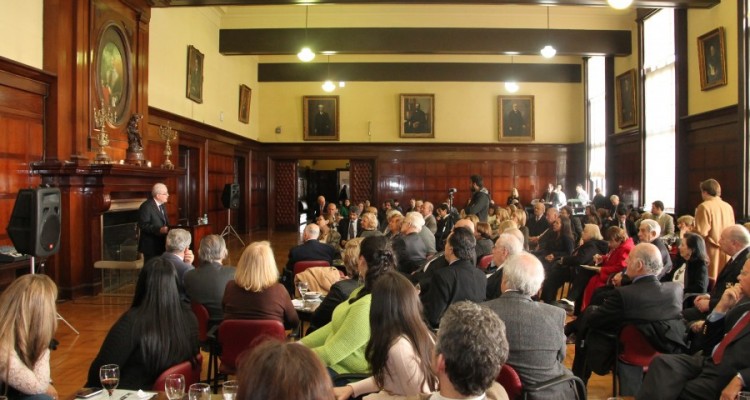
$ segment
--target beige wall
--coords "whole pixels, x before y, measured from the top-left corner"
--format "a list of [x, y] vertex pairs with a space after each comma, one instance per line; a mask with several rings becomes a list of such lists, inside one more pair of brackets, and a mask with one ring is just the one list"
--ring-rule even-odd
[[[218, 53], [219, 42], [218, 38], [221, 9], [212, 7], [192, 8], [175, 7], [170, 9], [154, 8], [150, 25], [149, 58], [149, 86], [148, 91], [149, 105], [167, 111], [253, 139], [258, 138], [260, 91], [257, 81], [257, 58], [250, 56], [224, 56]], [[192, 45], [204, 54], [203, 104], [196, 103], [186, 97], [186, 69], [188, 45]], [[239, 100], [239, 84], [245, 84], [252, 89], [251, 101], [250, 124], [245, 124], [238, 121]]]
[[0, 0], [0, 47], [0, 56], [8, 58], [39, 69], [43, 69], [43, 0]]
[[[696, 9], [688, 11], [688, 114], [693, 115], [731, 105], [738, 104], [738, 56], [737, 1], [723, 1], [718, 5], [708, 9]], [[705, 91], [701, 91], [697, 38], [702, 35], [719, 27], [725, 27], [725, 41], [727, 72], [727, 85]]]
[[[639, 71], [638, 62], [638, 50], [639, 46], [638, 37], [638, 26], [636, 20], [636, 14], [635, 10], [631, 10], [628, 19], [629, 23], [627, 29], [631, 29], [631, 45], [632, 51], [631, 55], [623, 57], [616, 57], [614, 65], [615, 73], [615, 79], [612, 83], [611, 89], [612, 87], [613, 98], [615, 98], [615, 112], [614, 116], [615, 120], [615, 132], [621, 132], [625, 130], [631, 130], [639, 127], [628, 127], [623, 130], [618, 127], [619, 125], [617, 110], [619, 106], [615, 91], [616, 83], [616, 77], [621, 74], [631, 69], [635, 69], [637, 73]], [[638, 75], [636, 72], [636, 78]]]

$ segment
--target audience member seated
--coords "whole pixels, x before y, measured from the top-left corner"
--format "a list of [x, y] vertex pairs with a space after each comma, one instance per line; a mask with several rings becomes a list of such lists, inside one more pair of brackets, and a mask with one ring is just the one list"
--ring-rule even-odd
[[362, 230], [358, 237], [379, 236], [383, 236], [382, 232], [378, 230], [379, 222], [376, 214], [368, 212], [362, 213], [361, 219], [362, 223], [361, 224]]
[[570, 219], [571, 225], [571, 229], [573, 234], [574, 242], [574, 247], [577, 247], [580, 243], [583, 228], [581, 222], [578, 218], [574, 216], [572, 208], [569, 206], [565, 206], [560, 208], [560, 217], [566, 218]]
[[335, 230], [331, 227], [336, 227], [336, 223], [329, 217], [320, 216], [316, 220], [316, 224], [318, 225], [320, 233], [318, 239], [319, 242], [326, 244], [334, 248], [335, 252], [334, 254], [338, 255], [341, 250], [340, 244], [341, 240], [341, 235]]
[[437, 222], [433, 214], [434, 208], [433, 204], [428, 201], [424, 201], [421, 208], [419, 211], [423, 217], [425, 221], [425, 226], [430, 232], [434, 236], [437, 230]]
[[393, 250], [395, 254], [399, 271], [405, 274], [410, 274], [422, 267], [427, 257], [427, 251], [426, 246], [419, 233], [423, 228], [424, 220], [420, 213], [410, 212], [404, 219], [401, 225], [401, 234], [393, 240]]
[[448, 204], [442, 202], [437, 209], [437, 230], [435, 234], [436, 244], [436, 251], [442, 252], [444, 249], [445, 241], [452, 230], [453, 226], [457, 219], [454, 215], [450, 213]]
[[[424, 304], [432, 279], [434, 272], [444, 268], [448, 267], [448, 262], [446, 259], [444, 252], [440, 252], [425, 263], [423, 267], [412, 273], [409, 277], [409, 279], [420, 287], [420, 297], [423, 303]], [[474, 229], [474, 225], [469, 219], [458, 219], [449, 234], [455, 229], [461, 227], [470, 230], [473, 235]]]
[[544, 203], [539, 202], [534, 205], [533, 215], [527, 220], [526, 225], [528, 228], [530, 237], [537, 237], [543, 234], [549, 227], [549, 223], [545, 217], [546, 208]]
[[582, 313], [589, 303], [595, 290], [606, 285], [612, 275], [623, 272], [627, 266], [627, 258], [634, 245], [632, 238], [628, 238], [624, 230], [614, 226], [608, 228], [605, 233], [605, 239], [608, 243], [609, 252], [605, 256], [595, 255], [593, 259], [595, 264], [601, 268], [597, 274], [590, 279], [584, 291], [580, 309]]
[[202, 238], [199, 251], [200, 264], [198, 268], [186, 272], [183, 279], [186, 293], [190, 300], [202, 304], [209, 311], [209, 325], [216, 325], [223, 320], [223, 313], [222, 301], [227, 283], [234, 279], [236, 268], [222, 265], [222, 261], [229, 256], [224, 239], [218, 235], [209, 235]]
[[570, 220], [567, 218], [558, 218], [551, 223], [551, 230], [548, 230], [546, 234], [542, 236], [538, 249], [535, 253], [543, 263], [545, 270], [551, 269], [560, 258], [572, 254], [574, 247], [574, 242], [573, 235], [571, 231]]
[[362, 229], [361, 223], [359, 216], [361, 209], [357, 206], [352, 205], [349, 210], [349, 219], [343, 219], [339, 222], [338, 231], [341, 236], [341, 241], [340, 246], [344, 248], [346, 241], [360, 236]]
[[492, 253], [493, 242], [492, 238], [493, 236], [489, 223], [485, 222], [480, 222], [476, 224], [475, 240], [476, 238], [476, 249], [477, 263], [484, 256]]
[[[426, 257], [428, 259], [432, 258], [437, 252], [436, 247], [436, 238], [434, 234], [428, 229], [424, 229], [424, 223], [421, 224], [423, 229], [419, 229], [418, 233], [425, 245]], [[424, 218], [421, 213], [417, 213], [412, 217], [415, 221], [420, 220], [424, 222]], [[405, 217], [409, 217], [409, 212]]]
[[692, 233], [686, 233], [678, 248], [679, 255], [674, 265], [678, 266], [671, 276], [671, 280], [683, 286], [685, 296], [683, 307], [687, 308], [693, 305], [694, 295], [707, 293], [708, 284], [708, 272], [707, 268], [708, 260], [704, 239], [699, 235]]
[[[523, 385], [532, 385], [564, 375], [573, 375], [563, 364], [566, 352], [566, 340], [563, 330], [566, 315], [563, 310], [548, 304], [533, 301], [531, 297], [539, 291], [545, 276], [541, 262], [534, 256], [528, 253], [521, 253], [508, 258], [505, 263], [502, 284], [503, 296], [483, 304], [495, 312], [505, 324], [508, 343], [510, 351], [506, 362], [519, 374]], [[530, 398], [557, 399], [563, 400], [576, 398], [576, 392], [572, 382], [565, 382]]]
[[486, 300], [496, 299], [502, 295], [501, 285], [504, 273], [504, 264], [508, 258], [513, 255], [519, 254], [523, 251], [522, 238], [521, 233], [518, 229], [514, 229], [501, 233], [493, 247], [493, 259], [487, 271], [493, 270], [492, 274], [487, 277]]
[[[616, 220], [619, 214], [623, 214], [627, 215], [627, 211], [625, 205], [620, 202], [619, 196], [615, 195], [611, 195], [609, 199], [610, 201], [609, 214], [611, 220]], [[624, 229], [623, 227], [620, 228]]]
[[[335, 223], [338, 223], [342, 218], [337, 207], [336, 203], [332, 202], [330, 202], [327, 206], [325, 215], [323, 215]], [[314, 218], [317, 220], [318, 217]]]
[[192, 239], [190, 233], [183, 229], [171, 229], [167, 235], [166, 242], [166, 250], [161, 257], [170, 262], [176, 270], [181, 293], [184, 293], [183, 279], [186, 272], [195, 268], [191, 265], [194, 259], [194, 254], [189, 248]]
[[239, 384], [236, 400], [300, 399], [311, 400], [335, 400], [331, 382], [325, 367], [314, 353], [308, 348], [292, 343], [286, 343], [275, 340], [266, 340], [253, 349], [250, 353], [241, 358], [238, 369], [237, 378]]
[[[559, 218], [559, 213], [557, 209], [552, 206], [545, 211], [546, 226], [543, 232], [536, 236], [530, 236], [529, 240], [530, 246], [534, 249], [543, 248], [545, 239], [546, 240], [552, 237], [551, 232], [552, 224]], [[535, 213], [536, 215], [536, 208]]]
[[654, 245], [659, 249], [662, 259], [663, 268], [658, 276], [660, 279], [671, 272], [673, 266], [670, 254], [665, 243], [660, 237], [660, 231], [661, 229], [658, 223], [654, 220], [649, 219], [641, 222], [638, 228], [638, 238], [640, 243], [650, 243]]
[[638, 243], [638, 226], [636, 226], [634, 222], [629, 219], [627, 211], [623, 208], [618, 211], [614, 218], [608, 225], [607, 227], [616, 226], [625, 231], [628, 237], [633, 239], [635, 245]]
[[50, 366], [50, 345], [57, 326], [56, 302], [58, 290], [55, 284], [46, 274], [31, 274], [21, 276], [11, 283], [0, 295], [0, 381], [8, 392], [3, 394], [12, 399], [56, 400], [58, 396], [56, 389], [51, 383]]
[[99, 372], [101, 366], [108, 364], [117, 364], [120, 368], [119, 389], [136, 390], [152, 387], [159, 375], [169, 367], [188, 360], [194, 365], [197, 361], [196, 356], [199, 352], [198, 325], [196, 318], [189, 306], [180, 300], [177, 274], [173, 265], [164, 258], [154, 258], [146, 263], [139, 275], [131, 308], [122, 315], [112, 327], [104, 340], [99, 352], [89, 368], [86, 387], [101, 387]]
[[311, 223], [306, 226], [303, 232], [303, 243], [290, 249], [286, 269], [289, 271], [293, 271], [295, 263], [299, 261], [307, 261], [318, 260], [328, 262], [328, 265], [333, 265], [333, 261], [336, 256], [336, 252], [333, 246], [320, 242], [318, 239], [320, 235], [320, 229], [318, 225]]
[[675, 236], [675, 230], [674, 221], [671, 215], [667, 214], [664, 210], [664, 205], [662, 201], [657, 200], [652, 203], [651, 213], [655, 221], [660, 225], [661, 231], [660, 237], [667, 238], [671, 238]]
[[723, 230], [719, 239], [719, 245], [722, 252], [730, 257], [730, 260], [719, 275], [710, 294], [696, 296], [693, 302], [694, 307], [689, 308], [683, 311], [683, 316], [687, 323], [693, 333], [697, 333], [702, 331], [705, 318], [714, 308], [718, 303], [726, 289], [736, 284], [739, 279], [739, 274], [750, 255], [750, 234], [742, 225], [731, 225]]
[[448, 266], [434, 271], [429, 287], [423, 300], [426, 318], [429, 324], [434, 328], [438, 327], [440, 318], [447, 308], [453, 303], [466, 300], [476, 302], [485, 301], [487, 280], [484, 273], [475, 266], [475, 250], [476, 242], [472, 231], [466, 228], [455, 228], [448, 238], [445, 248], [445, 256]]
[[314, 221], [318, 216], [325, 215], [327, 211], [327, 205], [326, 200], [324, 196], [321, 195], [317, 197], [316, 201], [316, 205], [312, 209], [313, 214], [311, 219]]
[[703, 352], [695, 355], [660, 355], [653, 360], [636, 400], [663, 399], [718, 399], [727, 400], [736, 399], [739, 392], [748, 386], [750, 379], [750, 314], [750, 263], [746, 263], [740, 273], [739, 284], [733, 286], [724, 291], [719, 302], [707, 319]]
[[[578, 336], [576, 340], [575, 357], [572, 370], [586, 383], [592, 371], [602, 374], [607, 373], [616, 359], [614, 340], [621, 327], [626, 324], [634, 324], [656, 350], [665, 353], [682, 353], [686, 348], [684, 341], [685, 329], [681, 317], [683, 291], [681, 287], [673, 282], [662, 283], [656, 278], [662, 267], [661, 256], [655, 245], [648, 243], [641, 243], [633, 248], [628, 257], [626, 274], [632, 283], [619, 287], [607, 293], [601, 306], [593, 305], [585, 310], [578, 323]], [[619, 363], [618, 368], [621, 395], [631, 396], [638, 392], [643, 376], [642, 367]]]
[[388, 224], [387, 231], [384, 236], [392, 242], [400, 234], [404, 217], [400, 212], [394, 210], [388, 217]]
[[607, 201], [605, 197], [601, 192], [601, 188], [595, 188], [594, 192], [596, 193], [592, 199], [592, 202], [595, 207], [595, 209], [606, 208], [607, 204]]
[[569, 279], [572, 283], [565, 298], [555, 304], [571, 312], [577, 308], [579, 312], [584, 291], [589, 281], [597, 273], [581, 267], [581, 265], [594, 265], [594, 255], [604, 255], [608, 249], [608, 243], [603, 240], [598, 226], [593, 224], [586, 224], [583, 230], [582, 237], [583, 243], [569, 256], [564, 256], [555, 264], [547, 270], [546, 278], [543, 283], [541, 299], [552, 305], [558, 290]]
[[365, 238], [356, 238], [347, 242], [344, 252], [343, 259], [346, 272], [346, 277], [340, 280], [333, 285], [325, 298], [312, 315], [307, 333], [309, 334], [319, 328], [330, 322], [334, 309], [342, 302], [349, 298], [354, 289], [360, 286], [358, 268], [358, 264], [361, 241]]
[[344, 199], [342, 203], [339, 208], [339, 212], [341, 219], [339, 219], [339, 221], [332, 221], [335, 223], [332, 227], [337, 225], [335, 225], [342, 219], [348, 219], [349, 215], [349, 209], [351, 206], [351, 201], [348, 199]]
[[682, 239], [683, 235], [688, 232], [695, 232], [695, 220], [693, 216], [689, 215], [682, 215], [677, 220], [677, 227], [679, 231], [679, 238]]
[[380, 391], [379, 396], [406, 396], [429, 393], [437, 389], [437, 379], [431, 370], [430, 363], [434, 347], [434, 340], [431, 332], [422, 319], [422, 307], [416, 290], [409, 280], [397, 272], [390, 271], [383, 274], [373, 286], [370, 312], [370, 330], [379, 333], [371, 336], [366, 349], [366, 358], [371, 367], [372, 377], [334, 389], [337, 399], [346, 399]]
[[488, 210], [488, 218], [487, 222], [490, 226], [490, 229], [494, 232], [496, 232], [498, 228], [499, 224], [499, 222], [497, 218], [497, 211], [503, 207], [500, 206], [496, 206], [494, 207], [490, 207]]
[[380, 276], [385, 272], [395, 269], [395, 259], [387, 239], [383, 236], [372, 236], [364, 239], [360, 246], [360, 254], [358, 260], [358, 269], [360, 277], [364, 279], [364, 286], [354, 290], [347, 301], [340, 303], [333, 312], [331, 322], [318, 329], [303, 338], [300, 342], [313, 350], [328, 368], [331, 375], [349, 373], [368, 373], [371, 369], [365, 358], [365, 349], [370, 337], [370, 328], [369, 319], [372, 288]]
[[597, 210], [594, 205], [590, 205], [585, 208], [585, 224], [593, 224], [597, 225], [601, 230], [602, 226], [602, 222], [597, 212]]
[[252, 319], [275, 320], [280, 321], [286, 329], [294, 329], [299, 323], [299, 319], [288, 292], [278, 281], [278, 271], [272, 249], [268, 241], [258, 241], [247, 246], [240, 257], [234, 279], [227, 284], [222, 302], [224, 311], [224, 319]]
[[409, 396], [406, 400], [476, 399], [497, 400], [509, 400], [506, 391], [495, 380], [508, 357], [509, 348], [503, 321], [490, 309], [468, 302], [459, 302], [450, 306], [442, 317], [432, 360], [432, 368], [438, 378], [440, 390], [430, 395]]

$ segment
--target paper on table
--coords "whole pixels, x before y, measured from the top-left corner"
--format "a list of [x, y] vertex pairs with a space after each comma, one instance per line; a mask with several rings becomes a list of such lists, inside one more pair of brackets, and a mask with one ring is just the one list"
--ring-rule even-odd
[[595, 271], [599, 271], [601, 270], [601, 266], [582, 265], [581, 265], [579, 266], [581, 267], [588, 270]]
[[[113, 400], [144, 400], [149, 399], [157, 395], [157, 392], [147, 391], [141, 391], [143, 390], [136, 391], [121, 389], [115, 389], [111, 398]], [[102, 394], [101, 400], [110, 399], [105, 389]]]

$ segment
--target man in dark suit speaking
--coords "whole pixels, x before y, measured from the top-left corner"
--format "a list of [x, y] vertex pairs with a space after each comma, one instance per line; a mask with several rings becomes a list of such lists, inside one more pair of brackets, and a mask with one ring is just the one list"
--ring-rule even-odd
[[169, 222], [165, 206], [169, 197], [168, 188], [162, 183], [157, 183], [152, 187], [151, 198], [142, 203], [139, 209], [139, 214], [138, 225], [140, 233], [138, 249], [144, 256], [144, 262], [165, 252], [165, 245]]

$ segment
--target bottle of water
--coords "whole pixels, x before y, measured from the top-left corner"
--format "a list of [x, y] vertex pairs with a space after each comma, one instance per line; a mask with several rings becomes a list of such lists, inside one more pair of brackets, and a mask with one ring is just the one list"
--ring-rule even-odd
[[203, 218], [202, 219], [202, 223], [204, 224], [208, 224], [208, 218], [207, 214], [204, 214]]

